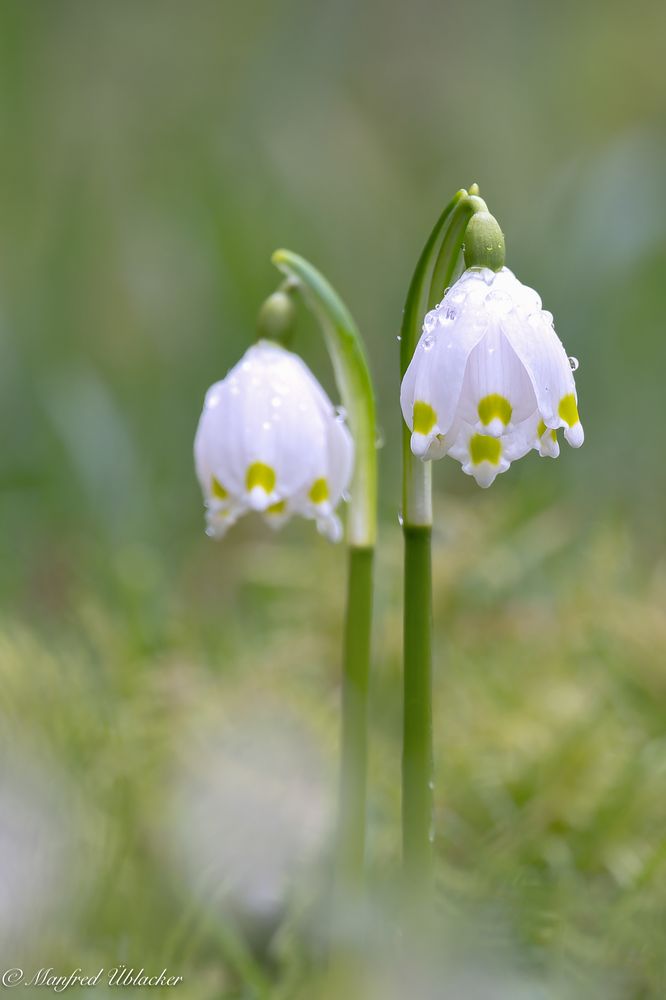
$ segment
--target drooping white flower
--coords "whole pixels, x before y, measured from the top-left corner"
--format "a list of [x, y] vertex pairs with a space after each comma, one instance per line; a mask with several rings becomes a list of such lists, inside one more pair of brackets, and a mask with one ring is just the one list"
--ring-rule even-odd
[[566, 441], [575, 448], [583, 444], [584, 436], [577, 409], [577, 397], [571, 364], [554, 329], [552, 315], [543, 309], [538, 293], [521, 283], [505, 266], [496, 273], [488, 268], [469, 268], [447, 292], [440, 304], [425, 316], [423, 332], [401, 385], [401, 405], [404, 418], [411, 431], [411, 452], [425, 460], [439, 458], [447, 454], [461, 462], [464, 473], [474, 476], [480, 486], [487, 487], [514, 462], [534, 448], [543, 456], [558, 457], [557, 429], [563, 428]]
[[293, 513], [316, 520], [319, 531], [336, 542], [343, 532], [335, 510], [350, 481], [353, 462], [353, 441], [346, 426], [304, 361], [274, 341], [261, 340], [252, 346], [224, 379], [209, 387], [194, 443], [195, 465], [207, 508], [207, 533], [220, 538], [237, 519], [250, 510], [259, 511], [273, 528], [281, 526]]

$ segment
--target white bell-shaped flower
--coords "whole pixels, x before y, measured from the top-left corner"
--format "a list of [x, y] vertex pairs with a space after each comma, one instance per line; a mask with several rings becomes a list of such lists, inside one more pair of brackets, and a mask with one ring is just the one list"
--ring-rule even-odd
[[557, 429], [563, 428], [566, 441], [575, 448], [583, 444], [584, 436], [578, 413], [577, 398], [571, 363], [554, 329], [552, 315], [543, 309], [538, 293], [521, 283], [505, 266], [496, 272], [488, 268], [469, 268], [446, 293], [442, 302], [425, 317], [423, 332], [401, 385], [401, 405], [404, 418], [411, 431], [411, 451], [427, 461], [449, 454], [483, 487], [489, 487], [497, 476], [533, 448], [543, 456], [558, 457]]
[[261, 512], [268, 523], [279, 528], [293, 513], [316, 520], [319, 531], [336, 542], [343, 532], [335, 510], [350, 481], [353, 463], [353, 442], [345, 423], [303, 360], [274, 341], [261, 340], [252, 346], [226, 377], [208, 389], [194, 444], [195, 463], [207, 510], [207, 533], [218, 538], [243, 514], [251, 510]]

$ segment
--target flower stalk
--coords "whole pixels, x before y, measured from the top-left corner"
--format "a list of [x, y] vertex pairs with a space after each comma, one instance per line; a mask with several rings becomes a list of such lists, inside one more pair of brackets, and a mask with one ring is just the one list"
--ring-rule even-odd
[[[411, 895], [423, 899], [430, 894], [432, 884], [433, 800], [432, 699], [432, 601], [431, 556], [432, 502], [431, 463], [422, 462], [411, 453], [409, 428], [403, 423], [402, 451], [403, 466], [402, 519], [405, 553], [404, 598], [404, 673], [402, 795], [403, 860], [406, 885]], [[400, 367], [403, 379], [419, 340], [424, 315], [439, 299], [455, 273], [469, 221], [476, 212], [488, 211], [474, 185], [469, 192], [461, 188], [446, 207], [437, 221], [417, 263], [409, 288], [401, 328]]]
[[343, 657], [340, 789], [337, 847], [337, 873], [340, 889], [356, 892], [362, 885], [365, 848], [367, 764], [367, 712], [372, 614], [373, 563], [377, 526], [377, 473], [375, 404], [374, 393], [361, 337], [351, 314], [327, 280], [303, 258], [282, 248], [273, 254], [272, 261], [288, 278], [290, 291], [299, 291], [320, 323], [331, 359], [338, 388], [354, 443], [354, 458], [347, 523], [348, 575]]

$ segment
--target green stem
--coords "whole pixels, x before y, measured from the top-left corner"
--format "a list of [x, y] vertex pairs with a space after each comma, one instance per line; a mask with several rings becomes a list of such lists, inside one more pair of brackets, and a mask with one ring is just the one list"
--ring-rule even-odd
[[[423, 462], [411, 454], [409, 428], [403, 423], [402, 447], [403, 457], [403, 527], [405, 546], [404, 609], [404, 717], [403, 740], [403, 858], [407, 884], [414, 895], [422, 897], [430, 892], [432, 880], [432, 818], [433, 784], [432, 717], [432, 591], [431, 568], [432, 483], [430, 462]], [[439, 218], [421, 254], [411, 281], [403, 316], [400, 359], [402, 377], [405, 373], [418, 342], [425, 313], [439, 301], [455, 272], [468, 222], [475, 212], [487, 210], [474, 185], [470, 193], [462, 189], [457, 193]]]
[[274, 252], [272, 262], [288, 276], [302, 293], [307, 303], [320, 322], [334, 370], [336, 380], [355, 445], [354, 470], [351, 483], [347, 538], [349, 544], [363, 547], [374, 546], [376, 540], [377, 498], [376, 418], [374, 392], [361, 336], [349, 311], [328, 281], [305, 259], [287, 250], [281, 249]]
[[366, 804], [367, 762], [367, 707], [369, 678], [374, 549], [349, 547], [347, 606], [345, 627], [343, 679], [339, 833], [338, 838], [338, 872], [343, 888], [350, 890], [359, 889], [364, 864]]
[[349, 568], [343, 663], [340, 797], [337, 850], [338, 886], [343, 890], [361, 887], [363, 875], [365, 840], [367, 765], [367, 702], [372, 614], [372, 567], [377, 525], [377, 469], [375, 401], [372, 383], [360, 334], [349, 311], [330, 284], [309, 262], [286, 249], [273, 253], [272, 261], [301, 292], [322, 328], [354, 443], [354, 467], [350, 490], [351, 495], [347, 523], [347, 541], [349, 548]]
[[403, 846], [406, 883], [419, 893], [431, 883], [432, 780], [432, 738], [431, 677], [432, 665], [431, 642], [432, 618], [431, 573], [431, 528], [424, 526], [404, 526], [405, 557], [404, 598], [404, 647], [405, 651], [403, 761]]

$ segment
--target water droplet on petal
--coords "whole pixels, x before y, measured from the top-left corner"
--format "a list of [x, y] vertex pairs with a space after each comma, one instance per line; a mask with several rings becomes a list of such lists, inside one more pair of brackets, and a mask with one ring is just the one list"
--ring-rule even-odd
[[403, 515], [402, 510], [398, 510], [398, 523], [400, 527], [402, 527], [404, 523], [404, 519]]
[[574, 356], [570, 356], [568, 359], [572, 371], [574, 372], [578, 370], [580, 365], [579, 360]]
[[343, 406], [337, 406], [335, 410], [336, 418], [340, 421], [344, 422], [347, 418], [347, 412]]
[[435, 339], [432, 334], [427, 334], [424, 338], [422, 342], [422, 346], [424, 351], [429, 351], [432, 347], [434, 345]]
[[424, 319], [423, 326], [423, 330], [427, 333], [431, 331], [436, 324], [437, 318], [435, 311], [434, 310], [427, 313]]
[[341, 495], [342, 502], [349, 503], [351, 499], [351, 495], [349, 491], [345, 490]]

